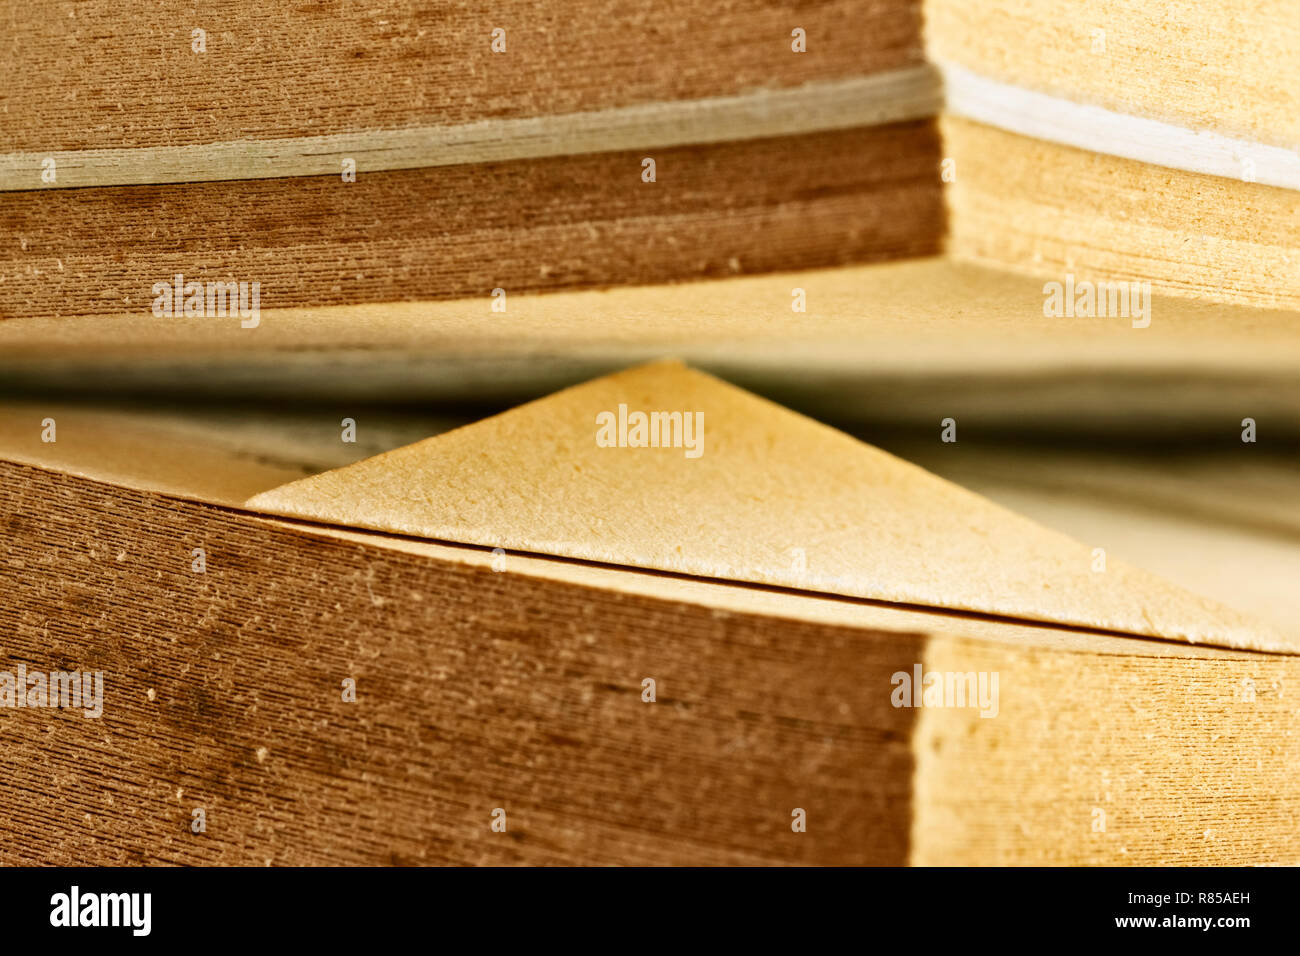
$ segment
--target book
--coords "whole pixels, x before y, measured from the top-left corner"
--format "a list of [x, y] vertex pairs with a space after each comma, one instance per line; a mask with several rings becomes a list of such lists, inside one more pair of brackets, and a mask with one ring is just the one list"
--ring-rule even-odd
[[9, 864], [1296, 865], [1300, 482], [1296, 482], [1300, 295], [1300, 25], [1286, 0], [1146, 6], [1129, 0], [830, 0], [820, 3], [537, 3], [177, 4], [87, 1], [0, 12], [0, 472], [1, 861]]
[[[20, 241], [0, 267], [0, 317], [147, 313], [172, 280], [258, 283], [261, 306], [274, 307], [401, 301], [724, 275], [802, 264], [809, 267], [935, 253], [943, 207], [938, 182], [913, 157], [934, 150], [937, 79], [923, 62], [918, 5], [838, 0], [812, 9], [741, 1], [703, 16], [686, 4], [656, 7], [653, 17], [635, 5], [517, 4], [483, 12], [469, 5], [385, 3], [290, 14], [234, 1], [201, 13], [146, 4], [92, 4], [69, 15], [12, 16], [12, 85], [0, 96], [0, 214]], [[78, 50], [85, 65], [65, 97], [46, 94], [68, 83], [57, 50]], [[150, 40], [123, 56], [120, 38], [144, 35]], [[184, 314], [176, 301], [163, 313]]]
[[[256, 286], [258, 304], [241, 297], [241, 319], [260, 309], [485, 299], [528, 292], [666, 282], [946, 255], [1059, 281], [1148, 285], [1159, 294], [1296, 310], [1300, 145], [1288, 95], [1300, 71], [1284, 7], [1242, 13], [1220, 5], [1172, 19], [1130, 3], [1062, 20], [1050, 5], [838, 2], [811, 9], [734, 2], [702, 19], [684, 6], [657, 9], [653, 30], [635, 8], [505, 6], [489, 16], [458, 4], [372, 6], [292, 17], [233, 1], [202, 15], [149, 5], [92, 3], [67, 16], [11, 17], [14, 82], [0, 101], [0, 214], [17, 241], [0, 254], [0, 318], [148, 315], [160, 320], [235, 313], [209, 285]], [[87, 69], [69, 85], [56, 50], [78, 49]], [[141, 35], [150, 43], [123, 56], [120, 37]]]
[[3, 568], [10, 661], [26, 674], [103, 674], [98, 717], [30, 695], [2, 726], [13, 761], [1, 788], [7, 862], [162, 863], [1274, 863], [1296, 862], [1293, 719], [1297, 640], [1293, 633], [1165, 582], [839, 432], [675, 363], [652, 363], [480, 421], [324, 471], [293, 449], [311, 444], [195, 426], [76, 405], [43, 421], [5, 414], [0, 447], [8, 551]]

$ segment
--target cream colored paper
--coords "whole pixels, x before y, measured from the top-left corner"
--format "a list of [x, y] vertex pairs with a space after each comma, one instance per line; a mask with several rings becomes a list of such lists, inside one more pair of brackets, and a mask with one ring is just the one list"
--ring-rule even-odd
[[[247, 502], [249, 508], [315, 521], [455, 542], [910, 605], [952, 609], [1198, 643], [1265, 650], [1297, 650], [1297, 644], [1262, 623], [1113, 560], [1100, 564], [1095, 550], [1040, 526], [869, 445], [678, 363], [660, 362], [601, 378], [446, 434], [256, 495]], [[620, 405], [629, 419], [634, 411], [704, 416], [698, 457], [687, 447], [601, 447], [596, 440], [600, 415], [620, 416]]]

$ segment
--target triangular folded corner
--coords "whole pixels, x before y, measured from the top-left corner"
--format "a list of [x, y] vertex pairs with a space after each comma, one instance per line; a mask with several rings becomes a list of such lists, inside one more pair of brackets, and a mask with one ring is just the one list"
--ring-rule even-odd
[[248, 508], [301, 519], [444, 541], [891, 603], [968, 612], [1201, 644], [1268, 651], [1300, 652], [1300, 643], [1265, 624], [1115, 560], [1097, 570], [1091, 549], [857, 439], [674, 361], [659, 361], [587, 382], [473, 424], [253, 496]]

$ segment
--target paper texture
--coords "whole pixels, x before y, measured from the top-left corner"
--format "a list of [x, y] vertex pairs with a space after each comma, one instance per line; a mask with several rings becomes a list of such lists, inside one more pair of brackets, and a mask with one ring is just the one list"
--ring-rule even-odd
[[[911, 605], [952, 609], [1198, 643], [1266, 650], [1296, 650], [1296, 642], [1247, 617], [1115, 561], [1101, 562], [1095, 549], [1040, 526], [867, 444], [677, 363], [657, 363], [596, 380], [452, 432], [256, 495], [247, 503], [250, 508], [311, 520], [462, 543]], [[679, 413], [703, 424], [681, 447], [636, 447], [634, 433], [621, 425], [636, 412]], [[615, 421], [614, 447], [602, 447], [601, 422]]]

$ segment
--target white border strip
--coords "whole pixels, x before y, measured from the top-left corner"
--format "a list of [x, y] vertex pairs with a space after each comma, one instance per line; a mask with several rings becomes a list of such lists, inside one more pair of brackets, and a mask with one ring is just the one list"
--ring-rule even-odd
[[[941, 111], [1029, 137], [1160, 166], [1300, 191], [1300, 152], [1072, 102], [991, 79], [945, 61], [936, 68], [922, 66], [834, 82], [694, 100], [657, 102], [622, 108], [544, 117], [484, 121], [453, 126], [364, 131], [318, 136], [180, 146], [13, 153], [0, 155], [0, 191], [176, 183], [340, 174], [343, 159], [354, 159], [358, 173], [743, 140], [885, 124], [932, 117]], [[42, 173], [47, 159], [55, 160], [56, 182], [44, 183]]]
[[938, 64], [945, 83], [946, 112], [1033, 138], [1166, 167], [1290, 189], [1300, 189], [1300, 154], [1292, 150], [1232, 138], [1208, 131], [1196, 131], [1155, 120], [1132, 116], [1039, 93], [984, 77], [954, 63]]
[[[922, 66], [847, 80], [695, 100], [657, 102], [629, 107], [545, 117], [482, 121], [464, 125], [355, 132], [309, 137], [182, 146], [15, 153], [0, 156], [0, 191], [191, 182], [339, 174], [344, 158], [354, 159], [358, 174], [378, 171], [742, 140], [884, 124], [936, 116], [941, 106], [941, 81], [933, 68]], [[55, 160], [55, 183], [42, 182], [43, 165], [47, 159]]]

